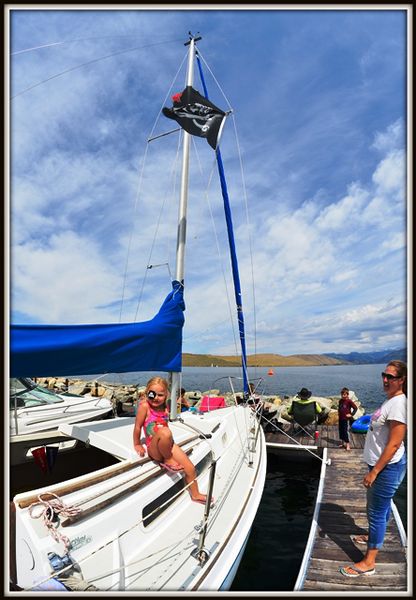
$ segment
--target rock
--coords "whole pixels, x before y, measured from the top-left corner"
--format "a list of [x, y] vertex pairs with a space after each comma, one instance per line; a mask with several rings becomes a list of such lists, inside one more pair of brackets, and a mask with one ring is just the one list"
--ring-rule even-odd
[[220, 390], [218, 389], [212, 389], [210, 390], [204, 391], [202, 395], [205, 396], [219, 396], [220, 394]]
[[268, 411], [275, 411], [277, 407], [274, 403], [266, 401], [263, 402], [264, 409], [265, 409]]
[[100, 397], [104, 396], [105, 392], [106, 392], [106, 388], [102, 386], [99, 386], [97, 382], [96, 382], [93, 388], [92, 387], [91, 395], [95, 397]]
[[84, 382], [80, 382], [70, 386], [69, 390], [71, 394], [82, 395], [84, 395], [91, 392], [91, 385], [87, 384]]
[[331, 399], [324, 397], [311, 396], [311, 400], [312, 399], [318, 403], [321, 407], [328, 410], [329, 411], [332, 407], [332, 403]]
[[330, 409], [328, 414], [323, 422], [323, 424], [328, 425], [337, 425], [338, 423], [338, 410]]
[[104, 393], [102, 397], [111, 400], [113, 400], [114, 396], [114, 390], [110, 388], [106, 388]]
[[48, 389], [53, 390], [55, 385], [57, 381], [57, 379], [55, 378], [51, 378], [48, 380], [47, 387]]

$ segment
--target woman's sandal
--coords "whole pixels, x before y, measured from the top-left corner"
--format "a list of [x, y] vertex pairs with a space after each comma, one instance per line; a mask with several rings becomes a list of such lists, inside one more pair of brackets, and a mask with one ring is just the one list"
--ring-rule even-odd
[[368, 541], [368, 535], [363, 535], [355, 535], [351, 536], [352, 541], [357, 544], [363, 545], [367, 545]]
[[[353, 565], [349, 565], [345, 567], [341, 567], [340, 570], [341, 574], [347, 577], [354, 577], [352, 578], [358, 577], [362, 575], [366, 576], [370, 576], [375, 574], [375, 568], [374, 568], [367, 570], [362, 570], [357, 567]], [[347, 571], [348, 568], [352, 572]]]

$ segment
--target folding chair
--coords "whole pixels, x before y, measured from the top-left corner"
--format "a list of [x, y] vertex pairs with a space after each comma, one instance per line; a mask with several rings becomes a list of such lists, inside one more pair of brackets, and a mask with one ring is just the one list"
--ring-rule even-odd
[[[293, 428], [293, 435], [303, 432], [310, 437], [314, 437], [314, 431], [316, 430], [317, 422], [316, 402], [303, 403], [298, 401], [293, 401], [292, 404]], [[310, 426], [313, 425], [313, 434], [308, 430], [308, 426]]]

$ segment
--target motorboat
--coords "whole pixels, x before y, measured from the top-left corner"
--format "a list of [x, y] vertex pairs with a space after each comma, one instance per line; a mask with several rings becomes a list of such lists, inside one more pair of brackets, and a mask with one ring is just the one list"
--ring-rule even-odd
[[20, 464], [34, 459], [31, 449], [52, 444], [58, 445], [60, 450], [71, 448], [76, 444], [69, 442], [67, 437], [57, 430], [60, 424], [95, 420], [113, 416], [113, 404], [110, 398], [102, 397], [95, 397], [91, 394], [77, 395], [69, 392], [57, 393], [38, 384], [30, 378], [21, 377], [10, 379], [9, 389], [10, 393], [10, 465]]

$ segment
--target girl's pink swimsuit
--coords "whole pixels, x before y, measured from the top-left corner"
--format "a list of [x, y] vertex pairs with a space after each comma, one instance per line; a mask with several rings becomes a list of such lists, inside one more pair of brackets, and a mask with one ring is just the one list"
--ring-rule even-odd
[[148, 404], [148, 411], [147, 416], [143, 425], [145, 436], [145, 443], [148, 448], [157, 430], [162, 427], [168, 427], [168, 422], [169, 415], [167, 410], [161, 411], [155, 411]]

